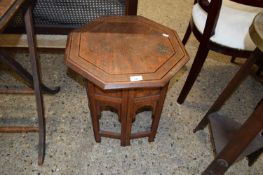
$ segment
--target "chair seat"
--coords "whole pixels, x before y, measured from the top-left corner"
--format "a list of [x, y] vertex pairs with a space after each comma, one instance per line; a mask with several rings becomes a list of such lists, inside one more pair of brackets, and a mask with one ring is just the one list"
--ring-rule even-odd
[[[256, 46], [254, 44], [250, 37], [249, 32], [249, 28], [252, 23], [254, 18], [256, 14], [263, 10], [260, 8], [252, 7], [233, 3], [229, 3], [223, 2], [214, 35], [210, 39], [212, 42], [231, 48], [242, 50], [246, 50], [250, 51], [254, 50]], [[199, 32], [203, 33], [205, 24], [207, 17], [207, 12], [202, 9], [198, 3], [193, 6], [192, 15], [193, 21]]]

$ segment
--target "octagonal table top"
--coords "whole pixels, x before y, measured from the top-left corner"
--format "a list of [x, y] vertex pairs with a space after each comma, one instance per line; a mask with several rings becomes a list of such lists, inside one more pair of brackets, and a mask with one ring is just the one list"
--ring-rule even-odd
[[161, 87], [167, 84], [174, 74], [190, 59], [185, 49], [175, 31], [148, 19], [138, 16], [119, 16], [117, 17], [102, 17], [77, 30], [73, 31], [69, 36], [66, 50], [65, 61], [67, 65], [75, 71], [79, 73], [87, 79], [103, 89], [137, 88], [142, 87]]

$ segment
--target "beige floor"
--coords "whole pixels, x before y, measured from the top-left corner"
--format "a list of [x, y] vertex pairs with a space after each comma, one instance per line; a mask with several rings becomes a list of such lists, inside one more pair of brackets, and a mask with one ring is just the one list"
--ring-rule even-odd
[[[0, 174], [61, 174], [65, 175], [78, 174], [170, 174], [181, 175], [200, 174], [209, 164], [213, 159], [213, 153], [210, 141], [210, 135], [207, 128], [193, 135], [192, 130], [227, 83], [238, 69], [237, 65], [229, 64], [229, 57], [212, 52], [210, 53], [202, 71], [189, 96], [183, 105], [176, 104], [176, 100], [190, 68], [192, 60], [172, 79], [168, 92], [155, 142], [149, 144], [147, 139], [141, 139], [133, 140], [130, 147], [120, 147], [119, 141], [105, 138], [98, 144], [94, 140], [83, 79], [67, 69], [63, 62], [63, 52], [41, 52], [40, 56], [44, 82], [51, 86], [59, 85], [62, 91], [54, 96], [44, 95], [47, 133], [47, 146], [45, 162], [43, 166], [37, 166], [37, 134], [0, 134]], [[182, 39], [190, 16], [192, 0], [140, 0], [138, 14], [175, 29]], [[262, 84], [250, 76], [240, 87], [227, 103], [221, 113], [226, 114], [238, 121], [243, 122], [253, 109], [263, 94]], [[15, 122], [19, 124], [36, 122], [35, 102], [33, 96], [11, 95], [0, 95], [0, 125]], [[238, 162], [231, 167], [226, 174], [232, 175], [263, 174], [263, 156], [252, 167], [248, 167], [245, 159]], [[102, 126], [117, 130], [119, 126], [116, 115], [105, 111], [102, 118]], [[149, 112], [144, 112], [137, 115], [134, 129], [149, 127]], [[194, 37], [191, 37], [186, 47], [192, 59], [194, 57], [198, 44]], [[18, 86], [16, 82], [12, 81], [6, 72], [0, 71], [0, 83]], [[26, 53], [20, 53], [15, 55], [25, 66], [29, 66]]]

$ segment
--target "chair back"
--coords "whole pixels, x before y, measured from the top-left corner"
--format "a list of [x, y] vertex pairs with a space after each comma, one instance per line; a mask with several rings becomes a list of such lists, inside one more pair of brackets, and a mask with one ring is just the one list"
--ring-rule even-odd
[[206, 43], [205, 41], [206, 44], [209, 39], [214, 33], [215, 28], [216, 26], [220, 11], [222, 3], [222, 0], [211, 0], [210, 2], [207, 0], [195, 0], [195, 2], [199, 4], [203, 10], [207, 12], [207, 18], [203, 34], [204, 38], [203, 37], [204, 42], [206, 39]]
[[[195, 3], [198, 3], [203, 10], [207, 12], [207, 18], [203, 34], [205, 38], [205, 39], [209, 40], [210, 37], [214, 35], [215, 30], [220, 12], [223, 1], [224, 0], [195, 0]], [[263, 8], [263, 0], [229, 0], [236, 3], [250, 6]]]
[[[91, 21], [99, 17], [104, 16], [112, 16], [119, 15], [117, 16], [126, 15], [136, 15], [137, 11], [137, 4], [138, 0], [91, 0], [62, 0], [58, 1], [50, 0], [32, 0], [33, 8], [33, 17], [36, 28], [43, 28], [44, 33], [52, 33], [52, 29], [54, 29], [54, 33], [64, 32], [67, 29], [73, 29], [78, 28]], [[24, 22], [23, 15], [20, 13], [18, 13], [12, 22], [10, 26], [12, 28], [17, 28], [15, 29], [23, 28]], [[35, 32], [39, 33], [39, 29]]]

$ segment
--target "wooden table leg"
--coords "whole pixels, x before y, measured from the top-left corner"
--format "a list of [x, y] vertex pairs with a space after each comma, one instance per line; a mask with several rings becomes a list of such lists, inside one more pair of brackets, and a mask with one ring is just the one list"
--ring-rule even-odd
[[25, 24], [28, 42], [29, 48], [29, 54], [31, 62], [32, 71], [33, 77], [34, 89], [35, 93], [37, 110], [38, 116], [39, 136], [38, 158], [38, 164], [41, 165], [43, 164], [45, 152], [45, 123], [44, 112], [43, 99], [41, 90], [40, 85], [40, 74], [39, 70], [37, 57], [35, 43], [33, 26], [32, 17], [32, 10], [31, 5], [27, 10], [25, 14]]
[[258, 106], [252, 114], [236, 133], [233, 136], [231, 140], [218, 155], [202, 174], [206, 175], [217, 174], [215, 175], [223, 174], [233, 163], [238, 157], [245, 149], [263, 128], [263, 101], [262, 99]]
[[90, 113], [92, 121], [93, 130], [96, 143], [97, 142], [101, 142], [101, 137], [99, 133], [100, 129], [99, 120], [98, 113], [96, 105], [96, 101], [94, 96], [95, 94], [95, 88], [93, 84], [88, 81], [87, 83], [87, 87], [86, 88], [89, 101], [89, 105]]
[[154, 114], [153, 121], [151, 127], [151, 133], [148, 140], [149, 142], [153, 142], [156, 135], [160, 119], [163, 107], [163, 106], [165, 99], [168, 88], [169, 82], [168, 82], [166, 86], [162, 88], [160, 95], [160, 97], [156, 105], [156, 109], [155, 107], [154, 112], [153, 116]]
[[[125, 90], [126, 95], [127, 97], [127, 101], [121, 105], [125, 106], [126, 111], [124, 115], [125, 115], [125, 123], [122, 122], [121, 125], [122, 129], [121, 130], [121, 135], [123, 135], [124, 139], [123, 141], [121, 138], [121, 147], [122, 146], [129, 146], [130, 144], [131, 135], [132, 125], [132, 120], [134, 113], [134, 90]], [[124, 144], [122, 144], [123, 143], [124, 141]]]
[[196, 127], [194, 130], [194, 132], [196, 132], [203, 129], [207, 126], [208, 122], [208, 115], [219, 110], [223, 105], [226, 101], [233, 93], [240, 84], [247, 76], [249, 73], [251, 68], [256, 61], [257, 58], [263, 56], [262, 52], [259, 50], [257, 48], [242, 66], [239, 70], [235, 75], [233, 79], [231, 80], [223, 91], [206, 114]]

